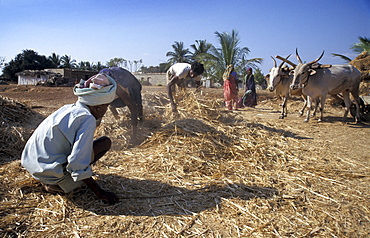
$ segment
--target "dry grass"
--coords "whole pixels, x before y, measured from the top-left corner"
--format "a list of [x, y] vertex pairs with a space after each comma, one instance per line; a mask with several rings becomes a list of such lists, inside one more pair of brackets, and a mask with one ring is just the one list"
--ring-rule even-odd
[[[212, 237], [370, 237], [370, 191], [369, 182], [370, 174], [369, 153], [359, 158], [351, 157], [332, 141], [317, 141], [310, 137], [303, 136], [303, 132], [291, 125], [279, 127], [284, 122], [259, 121], [255, 118], [246, 118], [243, 111], [229, 112], [223, 110], [222, 100], [194, 93], [189, 90], [177, 97], [179, 106], [179, 115], [172, 115], [165, 93], [144, 94], [144, 105], [146, 118], [139, 130], [142, 143], [132, 148], [129, 144], [129, 118], [123, 118], [118, 124], [108, 112], [95, 136], [108, 135], [114, 142], [112, 150], [94, 167], [95, 177], [104, 188], [116, 192], [121, 201], [113, 206], [104, 205], [85, 187], [65, 196], [47, 194], [22, 168], [18, 159], [0, 166], [0, 220], [0, 232], [2, 237]], [[339, 127], [334, 123], [330, 123], [332, 128]], [[368, 133], [370, 127], [363, 127]]]
[[362, 52], [362, 53], [358, 55], [355, 59], [350, 62], [350, 64], [354, 66], [359, 70], [361, 71], [361, 77], [362, 81], [369, 83], [370, 83], [370, 56], [369, 52], [365, 51]]
[[0, 157], [12, 159], [15, 157], [19, 158], [20, 153], [24, 146], [26, 141], [30, 135], [31, 129], [26, 126], [31, 117], [36, 117], [37, 114], [32, 111], [30, 107], [20, 102], [0, 95], [0, 148]]

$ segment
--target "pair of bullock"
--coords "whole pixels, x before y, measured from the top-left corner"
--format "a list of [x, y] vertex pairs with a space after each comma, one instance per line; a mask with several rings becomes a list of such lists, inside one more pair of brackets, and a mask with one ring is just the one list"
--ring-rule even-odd
[[[296, 49], [296, 56], [298, 61], [297, 65], [288, 60], [289, 56], [285, 58], [279, 56], [275, 56], [283, 61], [278, 67], [274, 58], [274, 66], [270, 71], [268, 82], [268, 89], [271, 91], [276, 90], [276, 94], [283, 98], [281, 119], [287, 116], [287, 111], [286, 106], [287, 98], [291, 95], [301, 95], [308, 98], [303, 108], [300, 112], [301, 116], [307, 104], [307, 113], [304, 121], [308, 122], [310, 118], [310, 111], [319, 107], [320, 113], [319, 121], [323, 121], [323, 113], [327, 95], [331, 95], [339, 99], [338, 94], [342, 94], [345, 105], [345, 110], [342, 122], [346, 121], [350, 107], [352, 103], [350, 99], [350, 94], [352, 95], [356, 109], [355, 116], [355, 123], [360, 121], [359, 105], [360, 101], [359, 96], [359, 88], [361, 80], [360, 78], [361, 74], [354, 66], [348, 65], [321, 65], [317, 63], [324, 54], [324, 50], [319, 58], [308, 63], [303, 63]], [[283, 66], [284, 62], [290, 64], [293, 68], [288, 69]]]

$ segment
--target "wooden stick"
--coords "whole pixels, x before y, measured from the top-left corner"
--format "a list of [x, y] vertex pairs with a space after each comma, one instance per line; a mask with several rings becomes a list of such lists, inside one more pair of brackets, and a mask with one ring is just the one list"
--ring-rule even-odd
[[275, 57], [293, 66], [294, 67], [298, 66], [297, 65], [286, 59], [278, 55], [275, 56]]

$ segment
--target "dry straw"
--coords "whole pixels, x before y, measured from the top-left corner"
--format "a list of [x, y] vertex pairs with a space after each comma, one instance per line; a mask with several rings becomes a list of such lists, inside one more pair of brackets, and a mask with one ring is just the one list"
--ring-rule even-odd
[[104, 188], [116, 192], [121, 201], [113, 206], [108, 206], [99, 201], [88, 189], [83, 188], [65, 196], [47, 194], [20, 166], [17, 160], [0, 167], [1, 183], [1, 214], [0, 231], [4, 236], [47, 237], [236, 237], [368, 237], [370, 233], [370, 213], [369, 162], [343, 157], [338, 153], [332, 152], [336, 147], [329, 142], [324, 144], [300, 137], [293, 130], [277, 128], [273, 122], [262, 123], [245, 117], [243, 111], [225, 112], [221, 96], [187, 90], [186, 92], [177, 92], [178, 113], [173, 115], [165, 93], [144, 94], [145, 121], [139, 127], [141, 145], [131, 146], [129, 118], [125, 116], [117, 123], [108, 111], [95, 136], [107, 135], [114, 141], [113, 149], [94, 167], [95, 177]]
[[25, 143], [25, 139], [29, 135], [29, 131], [22, 126], [25, 124], [29, 124], [29, 120], [36, 115], [28, 106], [20, 102], [0, 95], [0, 156], [14, 158], [14, 156], [19, 156], [22, 149]]
[[354, 59], [349, 63], [354, 66], [359, 70], [361, 71], [361, 77], [362, 81], [369, 83], [370, 81], [370, 55], [368, 51], [364, 51]]

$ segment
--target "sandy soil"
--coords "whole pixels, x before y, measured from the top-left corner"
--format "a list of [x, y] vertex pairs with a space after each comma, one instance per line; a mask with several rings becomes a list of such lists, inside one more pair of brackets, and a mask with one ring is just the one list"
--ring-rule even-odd
[[[281, 107], [280, 106], [281, 100], [275, 97], [274, 94], [264, 90], [259, 92], [258, 105], [254, 108], [247, 108], [232, 112], [240, 115], [247, 120], [251, 120], [256, 121], [261, 124], [266, 124], [279, 129], [284, 133], [293, 133], [303, 138], [307, 138], [307, 149], [313, 143], [319, 146], [325, 141], [329, 141], [335, 147], [334, 151], [344, 151], [344, 155], [361, 160], [366, 160], [370, 158], [370, 153], [369, 149], [370, 143], [368, 139], [370, 135], [370, 126], [369, 122], [364, 122], [360, 124], [355, 124], [353, 118], [349, 115], [346, 125], [342, 123], [343, 109], [340, 105], [335, 105], [334, 100], [328, 99], [325, 108], [324, 121], [319, 123], [316, 118], [311, 118], [310, 123], [303, 123], [304, 117], [300, 117], [298, 112], [302, 105], [302, 101], [298, 98], [294, 98], [288, 102], [288, 111], [289, 115], [284, 119], [278, 119], [280, 114]], [[21, 101], [30, 106], [37, 112], [46, 116], [65, 104], [76, 102], [76, 96], [74, 96], [71, 88], [65, 87], [44, 87], [9, 85], [0, 85], [0, 95]], [[210, 100], [214, 100], [222, 98], [222, 89], [206, 88], [202, 91]], [[144, 86], [142, 92], [145, 102], [145, 95], [156, 93], [164, 93], [167, 89], [162, 86]]]
[[[108, 206], [99, 201], [87, 188], [66, 196], [54, 195], [45, 192], [20, 165], [18, 158], [0, 162], [0, 232], [6, 237], [227, 237], [370, 237], [370, 191], [368, 186], [370, 177], [370, 122], [355, 124], [353, 118], [349, 117], [346, 124], [342, 124], [343, 108], [332, 100], [327, 101], [323, 122], [318, 123], [316, 117], [306, 124], [298, 114], [303, 102], [296, 97], [288, 102], [288, 118], [279, 119], [281, 102], [270, 92], [258, 90], [258, 105], [254, 108], [244, 108], [236, 111], [208, 110], [210, 106], [204, 105], [200, 108], [211, 115], [213, 121], [208, 121], [208, 117], [195, 118], [198, 114], [192, 114], [180, 107], [185, 116], [179, 120], [167, 119], [169, 107], [164, 87], [143, 87], [144, 116], [148, 119], [139, 129], [142, 145], [129, 147], [127, 142], [130, 132], [129, 118], [123, 116], [123, 121], [116, 123], [109, 111], [97, 133], [103, 135], [109, 134], [113, 141], [113, 148], [94, 168], [95, 175], [102, 186], [120, 195], [120, 202], [113, 206]], [[77, 101], [70, 88], [0, 85], [0, 95], [21, 101], [41, 115], [29, 122], [29, 128], [35, 128], [42, 119], [63, 105]], [[202, 101], [222, 103], [222, 89], [203, 89], [201, 93]], [[125, 108], [122, 113], [128, 114]]]

